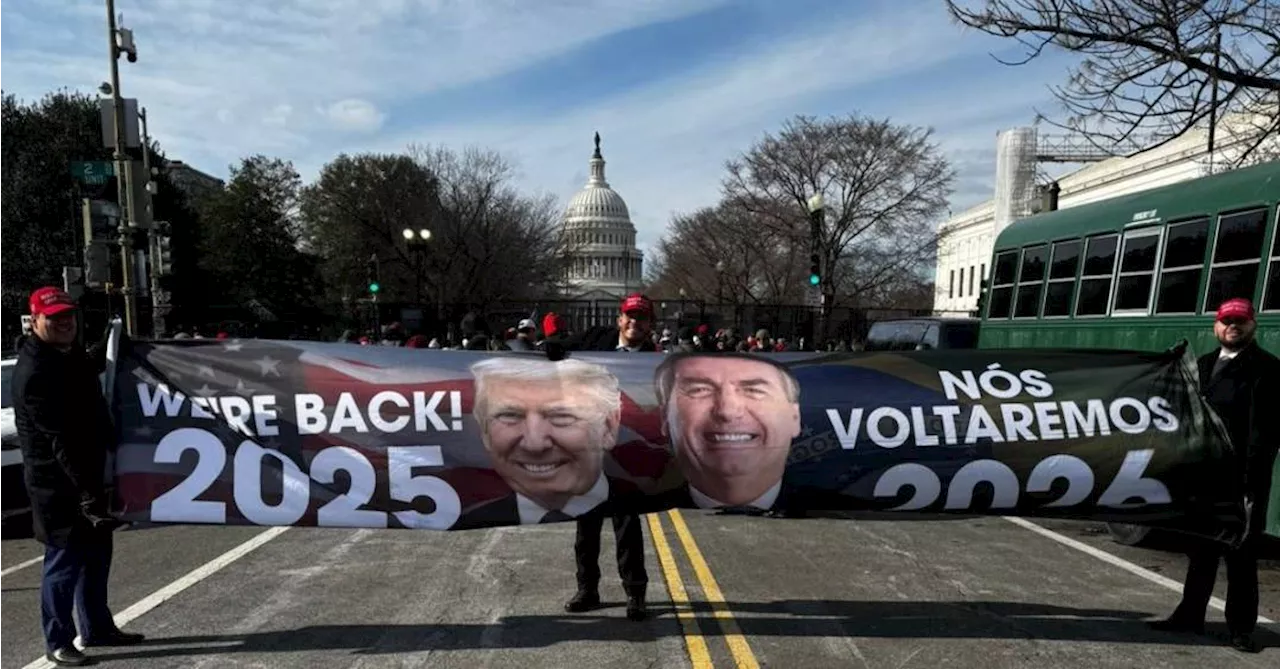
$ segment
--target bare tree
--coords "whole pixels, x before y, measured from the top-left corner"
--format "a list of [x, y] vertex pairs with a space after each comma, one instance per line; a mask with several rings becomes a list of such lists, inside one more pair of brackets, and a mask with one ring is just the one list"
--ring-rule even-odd
[[379, 259], [380, 279], [390, 299], [413, 300], [419, 284], [415, 259], [403, 240], [402, 229], [433, 229], [439, 216], [438, 185], [436, 177], [407, 156], [390, 154], [365, 154], [352, 156], [343, 154], [324, 166], [316, 182], [302, 190], [300, 209], [307, 246], [323, 258], [324, 273], [334, 293], [330, 299], [342, 297], [349, 301], [363, 294], [366, 262], [375, 253]]
[[797, 300], [802, 280], [796, 242], [761, 224], [754, 215], [730, 206], [721, 205], [714, 208], [705, 208], [692, 214], [675, 216], [668, 226], [667, 233], [658, 243], [650, 263], [650, 291], [659, 295], [672, 295], [682, 288], [690, 298], [709, 302], [754, 303], [775, 303]]
[[1005, 64], [1019, 65], [1032, 61], [1050, 47], [1084, 55], [1084, 60], [1072, 70], [1066, 84], [1051, 89], [1066, 111], [1066, 121], [1045, 120], [1056, 126], [1081, 132], [1099, 147], [1154, 148], [1205, 124], [1214, 129], [1220, 119], [1233, 118], [1225, 127], [1232, 136], [1232, 162], [1239, 164], [1267, 158], [1276, 147], [1263, 142], [1280, 134], [1280, 12], [1274, 0], [987, 0], [978, 8], [966, 9], [956, 0], [946, 0], [951, 15], [962, 24], [996, 36], [1014, 38], [1028, 49], [1023, 58]]
[[932, 268], [938, 241], [936, 226], [945, 213], [954, 172], [931, 139], [931, 131], [853, 116], [820, 120], [801, 115], [787, 122], [777, 135], [768, 134], [740, 157], [728, 162], [723, 191], [726, 207], [751, 214], [757, 229], [770, 232], [776, 243], [790, 244], [792, 267], [799, 265], [807, 276], [810, 236], [808, 202], [815, 193], [824, 196], [826, 213], [819, 237], [824, 270], [820, 287], [828, 309], [840, 304], [865, 305], [885, 287], [907, 276], [917, 277]]
[[561, 233], [560, 209], [553, 195], [533, 196], [522, 194], [510, 182], [514, 176], [513, 164], [496, 152], [471, 147], [459, 153], [443, 147], [413, 146], [408, 150], [413, 159], [438, 178], [442, 212], [438, 222], [441, 243], [433, 245], [432, 259], [437, 287], [454, 301], [482, 304], [499, 301], [536, 298], [563, 291], [567, 286], [567, 271], [573, 250]]

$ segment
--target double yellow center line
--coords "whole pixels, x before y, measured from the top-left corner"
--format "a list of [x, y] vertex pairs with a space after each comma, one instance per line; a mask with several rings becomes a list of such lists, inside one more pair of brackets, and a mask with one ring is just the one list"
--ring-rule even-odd
[[[759, 664], [727, 605], [719, 586], [679, 510], [673, 509], [666, 513], [683, 548], [704, 595], [711, 608], [738, 669], [759, 669]], [[701, 632], [675, 558], [662, 524], [660, 514], [648, 514], [647, 518], [653, 543], [676, 613], [682, 627], [687, 649], [693, 669], [710, 669], [714, 667], [706, 642]]]

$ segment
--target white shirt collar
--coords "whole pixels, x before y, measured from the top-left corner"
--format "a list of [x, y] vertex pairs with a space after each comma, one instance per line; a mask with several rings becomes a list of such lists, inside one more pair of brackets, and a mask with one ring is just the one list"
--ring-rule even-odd
[[1230, 360], [1235, 358], [1240, 352], [1240, 350], [1233, 351], [1229, 351], [1224, 348], [1220, 348], [1219, 359], [1225, 359]]
[[[771, 509], [780, 493], [782, 482], [778, 481], [758, 498], [747, 505], [753, 507], [764, 510]], [[690, 484], [689, 491], [692, 499], [698, 507], [704, 509], [726, 507], [731, 505], [716, 500], [698, 490]]]
[[[606, 501], [609, 495], [609, 482], [602, 471], [596, 483], [585, 494], [573, 497], [559, 511], [576, 518], [590, 511]], [[552, 510], [544, 508], [535, 501], [517, 492], [517, 505], [521, 524], [527, 525], [540, 523], [545, 515]]]

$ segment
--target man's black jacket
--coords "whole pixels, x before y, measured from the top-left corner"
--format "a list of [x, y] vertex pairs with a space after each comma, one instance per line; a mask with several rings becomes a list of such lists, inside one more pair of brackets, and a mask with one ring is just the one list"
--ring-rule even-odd
[[89, 521], [81, 512], [83, 506], [106, 513], [106, 497], [104, 479], [107, 452], [115, 446], [115, 432], [109, 409], [101, 391], [98, 375], [105, 367], [105, 345], [96, 346], [90, 353], [77, 346], [65, 352], [47, 344], [34, 335], [23, 342], [12, 377], [15, 421], [23, 456], [25, 481], [32, 506], [33, 531], [37, 540], [48, 545], [65, 547], [75, 533], [89, 529]]
[[1254, 500], [1255, 519], [1265, 518], [1265, 509], [1271, 481], [1273, 464], [1280, 446], [1280, 428], [1275, 415], [1280, 407], [1280, 360], [1259, 347], [1255, 342], [1245, 348], [1223, 368], [1217, 378], [1211, 379], [1212, 370], [1220, 354], [1217, 350], [1198, 358], [1202, 394], [1221, 418], [1239, 455], [1244, 485]]

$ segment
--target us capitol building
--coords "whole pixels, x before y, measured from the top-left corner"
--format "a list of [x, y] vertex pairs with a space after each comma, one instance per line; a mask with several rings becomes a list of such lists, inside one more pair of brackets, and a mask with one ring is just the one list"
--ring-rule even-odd
[[600, 135], [595, 133], [595, 150], [589, 162], [590, 175], [583, 189], [570, 200], [563, 217], [563, 231], [567, 242], [574, 250], [568, 277], [570, 297], [577, 300], [599, 300], [619, 298], [641, 288], [643, 277], [643, 256], [636, 246], [636, 230], [630, 219], [627, 206], [621, 196], [610, 187], [605, 177], [605, 162], [600, 151]]

